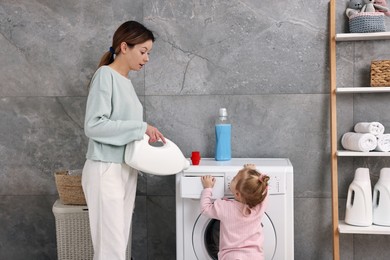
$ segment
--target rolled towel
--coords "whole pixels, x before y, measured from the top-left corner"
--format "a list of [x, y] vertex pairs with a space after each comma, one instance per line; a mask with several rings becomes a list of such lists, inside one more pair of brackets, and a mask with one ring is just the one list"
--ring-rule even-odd
[[376, 136], [377, 138], [377, 147], [374, 149], [377, 151], [385, 152], [389, 152], [390, 150], [390, 134], [381, 134]]
[[375, 135], [383, 134], [385, 130], [384, 126], [381, 123], [377, 122], [358, 122], [354, 127], [354, 131], [357, 133], [369, 133]]
[[355, 151], [368, 152], [375, 149], [377, 145], [377, 139], [375, 135], [368, 133], [362, 133], [346, 132], [342, 137], [341, 143], [344, 148], [344, 149], [349, 150]]

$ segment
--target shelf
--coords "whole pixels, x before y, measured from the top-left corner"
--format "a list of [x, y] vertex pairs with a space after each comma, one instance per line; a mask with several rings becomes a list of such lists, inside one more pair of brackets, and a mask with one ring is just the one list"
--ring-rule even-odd
[[373, 156], [381, 157], [390, 156], [390, 152], [381, 152], [377, 151], [365, 152], [350, 151], [342, 150], [338, 150], [336, 153], [337, 156], [357, 156], [361, 156], [365, 157], [370, 156], [375, 157]]
[[[360, 157], [379, 157], [390, 156], [390, 152], [380, 152], [376, 151], [366, 152], [360, 152], [343, 150], [339, 143], [339, 137], [337, 123], [338, 115], [337, 98], [339, 94], [368, 93], [390, 93], [390, 87], [360, 87], [356, 88], [352, 87], [337, 88], [337, 43], [344, 42], [383, 40], [390, 40], [390, 32], [364, 33], [336, 33], [336, 19], [344, 10], [337, 12], [336, 4], [336, 0], [330, 0], [329, 11], [329, 73], [330, 89], [329, 93], [330, 103], [330, 147], [331, 189], [332, 213], [332, 231], [333, 253], [333, 260], [340, 260], [340, 234], [361, 234], [384, 235], [390, 235], [390, 227], [372, 225], [368, 227], [359, 227], [346, 224], [344, 220], [340, 220], [339, 207], [339, 172], [338, 160], [342, 160], [341, 156]], [[356, 58], [356, 54], [352, 52], [353, 56], [351, 59]], [[338, 48], [347, 46], [342, 44]], [[339, 146], [342, 150], [337, 150]]]
[[385, 40], [390, 39], [390, 32], [377, 32], [375, 33], [340, 33], [335, 36], [336, 41], [356, 41], [375, 40]]
[[336, 88], [336, 93], [377, 93], [390, 92], [390, 87], [347, 87], [343, 88]]
[[390, 227], [386, 226], [381, 226], [373, 225], [366, 227], [362, 227], [349, 225], [344, 222], [346, 221], [339, 221], [339, 224], [338, 229], [340, 233], [347, 234], [367, 234], [386, 235], [390, 235]]

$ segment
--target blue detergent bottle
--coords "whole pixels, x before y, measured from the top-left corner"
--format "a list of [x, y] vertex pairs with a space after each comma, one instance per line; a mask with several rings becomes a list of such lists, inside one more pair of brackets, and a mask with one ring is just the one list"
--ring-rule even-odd
[[219, 117], [215, 125], [215, 134], [216, 138], [215, 153], [215, 160], [220, 161], [227, 161], [231, 159], [231, 125], [228, 119], [228, 116], [226, 108], [220, 108], [219, 113]]

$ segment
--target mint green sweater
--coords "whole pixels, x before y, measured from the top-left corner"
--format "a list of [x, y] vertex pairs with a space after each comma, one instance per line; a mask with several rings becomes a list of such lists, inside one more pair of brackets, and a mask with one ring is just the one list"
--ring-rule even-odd
[[101, 66], [95, 73], [91, 81], [89, 93], [87, 101], [84, 128], [85, 133], [89, 140], [86, 158], [88, 159], [106, 162], [120, 163], [124, 163], [124, 153], [126, 144], [132, 141], [142, 139], [148, 125], [143, 120], [143, 108], [136, 94], [130, 79], [123, 76], [108, 66]]

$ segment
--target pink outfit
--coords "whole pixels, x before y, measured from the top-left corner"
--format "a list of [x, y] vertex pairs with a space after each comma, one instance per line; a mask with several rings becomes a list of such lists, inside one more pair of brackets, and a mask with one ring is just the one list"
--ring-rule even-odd
[[262, 203], [250, 209], [250, 213], [245, 215], [245, 210], [248, 206], [240, 202], [233, 200], [218, 199], [213, 202], [211, 198], [212, 194], [212, 188], [207, 188], [202, 191], [201, 200], [201, 210], [204, 215], [215, 219], [220, 220], [220, 234], [218, 260], [246, 260], [250, 259], [257, 260], [264, 260], [263, 244], [264, 238], [263, 229], [261, 224], [261, 220], [264, 215], [268, 202], [268, 195]]

